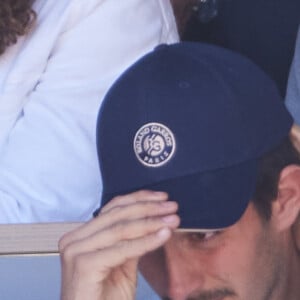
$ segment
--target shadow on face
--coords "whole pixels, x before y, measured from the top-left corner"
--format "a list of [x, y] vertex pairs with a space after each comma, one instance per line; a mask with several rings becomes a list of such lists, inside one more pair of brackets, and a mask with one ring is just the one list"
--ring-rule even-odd
[[182, 300], [186, 299], [211, 300], [229, 299], [252, 300], [263, 300], [270, 299], [270, 295], [277, 294], [282, 276], [282, 265], [286, 259], [281, 248], [280, 240], [271, 223], [263, 222], [251, 202], [241, 219], [235, 224], [223, 230], [195, 233], [174, 233], [170, 240], [161, 248], [144, 256], [140, 261], [139, 267], [141, 272], [157, 293], [164, 299]]

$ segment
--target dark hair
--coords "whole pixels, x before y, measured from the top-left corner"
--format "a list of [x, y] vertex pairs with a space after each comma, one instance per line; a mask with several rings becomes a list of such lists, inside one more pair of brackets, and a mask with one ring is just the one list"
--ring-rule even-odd
[[17, 42], [18, 37], [23, 35], [27, 33], [36, 17], [35, 13], [32, 8], [32, 4], [35, 0], [1, 0], [0, 3], [0, 55], [4, 53], [7, 47]]
[[259, 166], [257, 179], [256, 190], [254, 196], [252, 200], [258, 212], [265, 220], [269, 220], [272, 212], [271, 207], [272, 201], [277, 198], [279, 177], [282, 170], [287, 166], [293, 164], [300, 165], [300, 155], [294, 147], [289, 137], [287, 137], [280, 145], [260, 158], [259, 162]]

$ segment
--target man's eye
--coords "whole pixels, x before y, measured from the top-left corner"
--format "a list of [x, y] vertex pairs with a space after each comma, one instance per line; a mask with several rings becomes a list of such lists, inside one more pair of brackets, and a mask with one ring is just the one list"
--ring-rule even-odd
[[207, 232], [203, 232], [191, 233], [190, 235], [190, 239], [195, 242], [207, 242], [215, 238], [217, 235], [221, 233], [221, 231], [209, 231]]

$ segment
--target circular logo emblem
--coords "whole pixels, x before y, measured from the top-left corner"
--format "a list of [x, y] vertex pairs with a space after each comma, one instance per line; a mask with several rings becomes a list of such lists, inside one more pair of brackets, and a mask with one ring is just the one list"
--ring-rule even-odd
[[137, 132], [134, 138], [134, 149], [136, 156], [141, 163], [149, 167], [158, 167], [163, 165], [171, 159], [175, 151], [176, 146], [174, 136], [169, 128], [159, 123], [148, 123], [141, 127]]

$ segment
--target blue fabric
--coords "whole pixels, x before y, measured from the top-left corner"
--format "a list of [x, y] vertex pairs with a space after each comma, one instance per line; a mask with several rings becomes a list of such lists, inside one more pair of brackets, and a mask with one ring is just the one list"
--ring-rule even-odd
[[[100, 111], [97, 128], [98, 153], [103, 181], [102, 206], [115, 196], [125, 194], [142, 188], [166, 191], [171, 199], [178, 202], [182, 228], [222, 228], [233, 224], [240, 217], [253, 194], [255, 186], [257, 158], [277, 146], [288, 134], [293, 122], [292, 118], [286, 109], [273, 81], [248, 59], [231, 51], [207, 44], [182, 42], [177, 44], [161, 46], [141, 59], [128, 69], [115, 83], [106, 96]], [[171, 145], [174, 145], [174, 151], [170, 150]], [[163, 162], [165, 153], [167, 158]]]
[[217, 15], [206, 22], [201, 21], [201, 12], [193, 17], [183, 38], [187, 40], [207, 42], [222, 46], [238, 52], [250, 58], [264, 70], [277, 84], [283, 97], [285, 94], [289, 71], [293, 56], [298, 26], [300, 22], [300, 0], [290, 0], [286, 1], [278, 0], [257, 0], [253, 1], [245, 0], [219, 0], [214, 2], [217, 4]]
[[294, 59], [291, 67], [286, 97], [286, 105], [293, 117], [295, 122], [299, 125], [300, 125], [300, 27], [299, 29], [298, 36], [296, 44]]
[[139, 275], [138, 273], [138, 282], [136, 294], [136, 300], [160, 300], [159, 296], [155, 293], [147, 282], [140, 273]]

